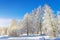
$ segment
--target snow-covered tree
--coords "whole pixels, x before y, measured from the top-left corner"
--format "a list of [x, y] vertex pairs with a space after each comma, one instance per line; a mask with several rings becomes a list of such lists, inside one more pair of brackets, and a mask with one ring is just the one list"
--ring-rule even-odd
[[29, 28], [28, 19], [28, 15], [29, 17], [28, 12], [25, 16], [26, 20], [25, 19], [27, 31], [27, 37], [29, 34]]
[[34, 19], [34, 18], [32, 14], [27, 14], [29, 13], [25, 14], [24, 18], [23, 19], [23, 24], [22, 22], [23, 27], [19, 30], [22, 31], [22, 34], [27, 33], [27, 37], [29, 34], [34, 34], [35, 33], [34, 22], [33, 23]]
[[[18, 36], [17, 33], [16, 29], [17, 31], [17, 21], [14, 19], [12, 19], [9, 27], [8, 30], [7, 34], [10, 36]], [[14, 34], [15, 33], [17, 34]]]
[[43, 17], [44, 19], [43, 24], [43, 28], [45, 31], [44, 30], [45, 34], [46, 34], [50, 36], [54, 36], [55, 38], [56, 35], [57, 30], [56, 32], [57, 29], [55, 28], [57, 27], [55, 21], [55, 20], [53, 16], [55, 16], [53, 14], [53, 10], [47, 5], [45, 5], [44, 8], [44, 17]]
[[[32, 12], [30, 14], [27, 13], [24, 16], [22, 20], [18, 21], [18, 24], [17, 21], [15, 19], [12, 19], [11, 23], [10, 24], [8, 28], [8, 34], [9, 36], [19, 36], [23, 34], [27, 34], [27, 37], [29, 34], [34, 34], [37, 33], [37, 34], [42, 34], [43, 33], [50, 36], [54, 36], [55, 38], [56, 34], [57, 34], [57, 32], [60, 33], [60, 29], [58, 29], [60, 25], [60, 15], [57, 15], [57, 19], [54, 17], [55, 15], [53, 14], [54, 13], [53, 10], [48, 5], [46, 5], [42, 8], [40, 5], [37, 9], [32, 10]], [[60, 12], [57, 13], [60, 14]], [[58, 30], [57, 29], [58, 29]]]
[[58, 32], [57, 36], [60, 36], [60, 11], [57, 11], [57, 22]]
[[0, 31], [0, 35], [7, 35], [7, 27], [1, 27]]
[[28, 37], [29, 33], [29, 29], [28, 18], [28, 13], [26, 13], [23, 19], [23, 25], [22, 23], [23, 27], [19, 30], [23, 33], [21, 34], [25, 34], [26, 33]]
[[30, 15], [31, 21], [30, 19], [31, 23], [29, 23], [33, 25], [32, 26], [35, 30], [34, 34], [36, 34], [37, 30], [36, 25], [36, 18], [35, 14], [36, 16], [36, 11], [38, 10], [35, 9], [33, 10], [32, 11]]
[[39, 6], [36, 11], [35, 19], [37, 20], [35, 20], [36, 22], [37, 34], [40, 32], [41, 35], [42, 33], [42, 8], [43, 7]]

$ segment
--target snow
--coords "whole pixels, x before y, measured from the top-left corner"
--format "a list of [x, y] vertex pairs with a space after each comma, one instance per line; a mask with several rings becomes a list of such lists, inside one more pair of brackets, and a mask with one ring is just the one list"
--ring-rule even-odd
[[0, 36], [0, 38], [8, 37], [8, 35], [2, 35], [4, 36]]
[[7, 35], [2, 35], [4, 36], [0, 36], [0, 40], [60, 40], [60, 37], [51, 38], [48, 36], [26, 36], [26, 34], [23, 38], [23, 36], [19, 37], [10, 37]]
[[7, 39], [18, 39], [29, 40], [27, 39], [32, 40], [39, 40], [39, 37], [12, 37]]
[[0, 36], [0, 40], [44, 40], [45, 38], [45, 36], [35, 36], [31, 35], [30, 37], [30, 35], [28, 36], [25, 35], [20, 37], [10, 37], [7, 35], [2, 35], [4, 36]]

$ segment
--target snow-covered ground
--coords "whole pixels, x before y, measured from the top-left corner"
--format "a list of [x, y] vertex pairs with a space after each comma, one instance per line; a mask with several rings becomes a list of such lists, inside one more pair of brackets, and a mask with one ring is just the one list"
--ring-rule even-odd
[[49, 38], [49, 36], [26, 36], [22, 37], [24, 36], [18, 37], [10, 37], [7, 35], [3, 35], [5, 36], [0, 36], [0, 40], [60, 40], [60, 38], [59, 37], [53, 38]]
[[7, 35], [3, 35], [5, 36], [0, 36], [0, 40], [44, 40], [45, 38], [41, 36], [33, 35], [26, 36], [26, 35], [19, 37], [10, 37]]

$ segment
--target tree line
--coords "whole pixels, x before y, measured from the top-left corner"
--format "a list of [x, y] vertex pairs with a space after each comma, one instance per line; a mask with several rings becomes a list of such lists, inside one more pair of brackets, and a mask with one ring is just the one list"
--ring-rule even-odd
[[17, 21], [14, 19], [12, 19], [10, 24], [8, 28], [7, 29], [7, 35], [12, 36], [20, 36], [24, 34], [27, 34], [27, 36], [31, 34], [41, 34], [39, 35], [44, 34], [45, 34], [49, 36], [56, 37], [60, 35], [60, 27], [59, 29], [60, 23], [60, 12], [58, 10], [57, 13], [53, 13], [55, 12], [51, 9], [52, 8], [47, 5], [44, 5], [44, 7], [40, 6], [37, 8], [33, 10], [31, 11], [33, 12], [27, 13], [25, 14], [23, 18], [24, 19], [19, 20], [21, 21]]

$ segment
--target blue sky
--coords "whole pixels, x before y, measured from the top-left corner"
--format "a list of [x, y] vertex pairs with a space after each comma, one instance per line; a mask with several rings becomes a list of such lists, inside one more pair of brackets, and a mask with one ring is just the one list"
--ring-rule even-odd
[[35, 8], [36, 8], [40, 5], [44, 6], [42, 5], [47, 4], [55, 11], [58, 11], [56, 10], [60, 11], [60, 0], [0, 0], [0, 18], [13, 18], [20, 19], [24, 16], [26, 12], [30, 12]]
[[22, 19], [26, 12], [28, 12], [28, 13], [32, 11], [34, 8], [38, 8], [38, 6], [42, 5], [40, 6], [44, 6], [44, 4], [48, 4], [55, 12], [58, 11], [60, 11], [60, 0], [0, 0], [0, 26], [3, 26], [4, 24], [4, 26], [8, 24], [9, 24], [10, 20], [10, 19], [14, 18], [15, 19]]

